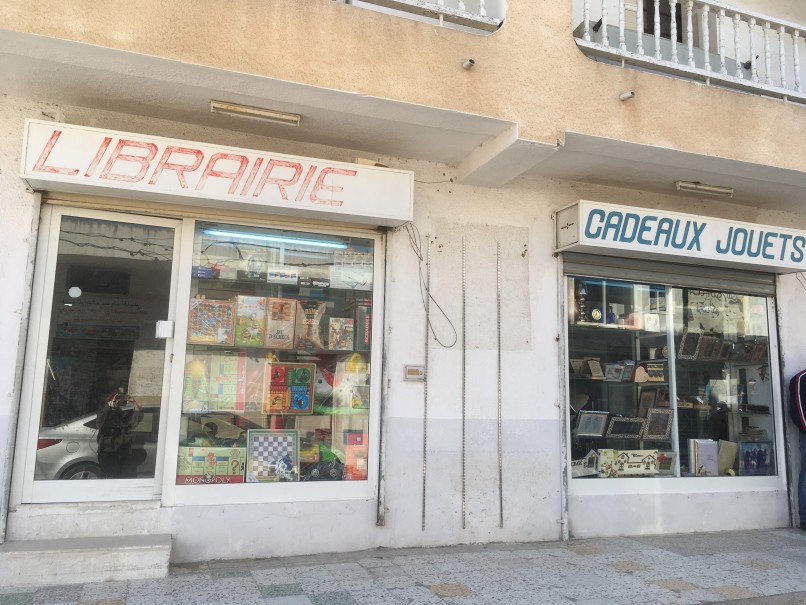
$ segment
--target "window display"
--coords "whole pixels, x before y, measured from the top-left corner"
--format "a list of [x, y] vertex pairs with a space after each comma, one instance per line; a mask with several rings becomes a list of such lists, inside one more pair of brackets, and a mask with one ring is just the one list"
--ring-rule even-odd
[[177, 483], [183, 485], [367, 479], [367, 452], [370, 398], [370, 364], [374, 241], [367, 239], [202, 222], [196, 227], [183, 391]]
[[573, 477], [608, 478], [629, 476], [704, 477], [747, 475], [776, 475], [773, 390], [771, 381], [767, 301], [765, 297], [661, 285], [572, 276], [567, 278], [569, 318], [569, 409]]

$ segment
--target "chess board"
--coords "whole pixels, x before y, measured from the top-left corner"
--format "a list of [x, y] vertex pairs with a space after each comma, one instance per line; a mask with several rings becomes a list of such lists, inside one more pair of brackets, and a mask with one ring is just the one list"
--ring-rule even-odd
[[298, 430], [291, 430], [253, 429], [248, 431], [248, 437], [246, 475], [247, 482], [264, 482], [297, 481], [299, 476], [298, 469], [299, 436]]

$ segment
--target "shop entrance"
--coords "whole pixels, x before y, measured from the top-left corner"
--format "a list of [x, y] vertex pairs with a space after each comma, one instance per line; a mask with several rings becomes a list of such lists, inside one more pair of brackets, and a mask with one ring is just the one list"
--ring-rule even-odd
[[44, 267], [37, 277], [30, 344], [36, 348], [28, 357], [26, 383], [31, 385], [23, 495], [24, 502], [63, 502], [153, 498], [159, 491], [163, 442], [160, 426], [164, 424], [173, 332], [174, 271], [178, 252], [179, 221], [111, 213], [47, 208], [43, 218], [37, 267]]

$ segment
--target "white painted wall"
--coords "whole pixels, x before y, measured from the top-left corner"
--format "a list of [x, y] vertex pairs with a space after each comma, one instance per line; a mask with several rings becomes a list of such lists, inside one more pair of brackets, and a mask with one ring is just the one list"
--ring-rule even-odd
[[[561, 479], [559, 403], [558, 324], [557, 260], [552, 256], [552, 211], [580, 199], [667, 209], [806, 229], [806, 217], [642, 192], [545, 179], [522, 179], [502, 190], [455, 186], [448, 168], [422, 162], [378, 158], [392, 166], [415, 171], [415, 221], [424, 245], [432, 239], [432, 294], [448, 318], [441, 317], [432, 302], [432, 321], [439, 340], [450, 344], [455, 326], [459, 341], [449, 348], [430, 339], [430, 363], [426, 532], [421, 531], [423, 384], [403, 381], [403, 364], [424, 362], [425, 321], [418, 280], [418, 263], [405, 228], [388, 234], [387, 338], [389, 342], [386, 410], [386, 526], [377, 528], [375, 500], [162, 508], [157, 504], [15, 505], [9, 519], [9, 539], [158, 532], [174, 534], [174, 561], [347, 551], [382, 546], [396, 547], [476, 542], [553, 540], [561, 537]], [[338, 160], [351, 160], [353, 152], [143, 118], [1, 98], [0, 109], [0, 179], [7, 235], [0, 245], [12, 262], [0, 303], [0, 318], [8, 334], [20, 333], [26, 306], [27, 268], [36, 200], [16, 177], [24, 117], [48, 116], [59, 121]], [[728, 511], [712, 529], [746, 528], [748, 508], [760, 511], [752, 520], [756, 527], [782, 526], [786, 521], [786, 493], [761, 494], [713, 493], [635, 496], [627, 494], [571, 500], [571, 527], [575, 535], [612, 535], [709, 529], [679, 521], [709, 511]], [[498, 528], [495, 242], [501, 242], [504, 472], [504, 529]], [[792, 278], [782, 278], [782, 343], [788, 376], [806, 362], [798, 331], [806, 305], [798, 302], [799, 286]], [[467, 253], [466, 529], [461, 527], [462, 283], [461, 249], [464, 236]], [[0, 409], [7, 425], [17, 406], [20, 345], [10, 338], [3, 340]], [[8, 451], [4, 451], [0, 473], [9, 476]]]

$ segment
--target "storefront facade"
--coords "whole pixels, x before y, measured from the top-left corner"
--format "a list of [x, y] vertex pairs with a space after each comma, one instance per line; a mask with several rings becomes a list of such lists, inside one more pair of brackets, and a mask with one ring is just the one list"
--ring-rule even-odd
[[[528, 178], [500, 190], [441, 183], [444, 166], [384, 157], [391, 169], [348, 162], [351, 151], [264, 138], [259, 146], [226, 146], [233, 133], [188, 127], [179, 138], [169, 124], [145, 118], [58, 106], [56, 121], [31, 121], [45, 106], [6, 98], [4, 158], [24, 144], [21, 168], [6, 160], [1, 171], [15, 209], [8, 219], [29, 239], [13, 262], [24, 277], [27, 332], [21, 349], [9, 342], [6, 354], [20, 359], [21, 381], [13, 455], [6, 540], [171, 533], [174, 562], [396, 547], [789, 526], [788, 434], [782, 410], [782, 378], [806, 360], [794, 331], [801, 308], [796, 274], [780, 260], [783, 248], [760, 247], [764, 264], [708, 261], [693, 249], [669, 254], [653, 246], [637, 252], [554, 239], [567, 209], [583, 196], [597, 209], [634, 207], [636, 216], [659, 207], [676, 209], [679, 220], [703, 223], [706, 217], [746, 217], [732, 227], [784, 225], [790, 254], [806, 226], [804, 216], [745, 209], [653, 194], [634, 201], [628, 189]], [[115, 467], [100, 459], [100, 411], [116, 393], [132, 419], [128, 457]], [[717, 443], [717, 476], [693, 476], [688, 439]], [[618, 473], [601, 470], [625, 452], [642, 452], [641, 469]], [[719, 441], [737, 444], [732, 465], [719, 467]], [[751, 467], [748, 443], [764, 444]], [[635, 379], [635, 367], [643, 367], [648, 379]]]

